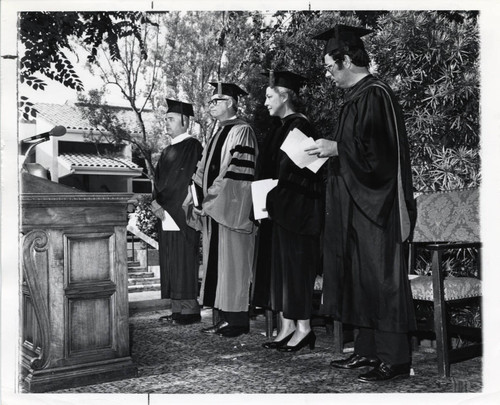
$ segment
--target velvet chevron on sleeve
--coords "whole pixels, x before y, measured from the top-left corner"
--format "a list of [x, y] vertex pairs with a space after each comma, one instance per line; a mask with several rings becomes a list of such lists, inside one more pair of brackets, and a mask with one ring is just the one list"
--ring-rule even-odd
[[255, 136], [250, 126], [236, 119], [234, 123], [225, 125], [211, 151], [209, 170], [205, 172], [203, 210], [212, 218], [220, 224], [230, 229], [245, 233], [251, 233], [254, 227], [249, 218], [251, 207], [251, 183], [255, 178], [255, 163], [257, 151], [257, 144]]

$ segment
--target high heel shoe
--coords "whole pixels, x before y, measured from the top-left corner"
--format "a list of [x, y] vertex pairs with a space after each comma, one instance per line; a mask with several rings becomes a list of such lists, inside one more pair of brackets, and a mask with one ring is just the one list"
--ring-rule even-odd
[[295, 345], [293, 346], [285, 345], [277, 348], [278, 351], [283, 352], [295, 352], [299, 350], [308, 345], [311, 350], [315, 349], [315, 345], [316, 337], [313, 331], [311, 330], [304, 338]]
[[292, 337], [294, 333], [295, 332], [292, 332], [284, 338], [282, 340], [278, 341], [266, 342], [262, 344], [262, 348], [263, 347], [267, 349], [277, 349], [280, 347], [285, 345]]

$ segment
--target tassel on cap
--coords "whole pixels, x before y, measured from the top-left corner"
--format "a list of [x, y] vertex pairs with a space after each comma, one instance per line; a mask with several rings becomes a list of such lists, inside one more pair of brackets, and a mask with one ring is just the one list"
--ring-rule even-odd
[[275, 83], [274, 69], [273, 71], [272, 68], [269, 72], [269, 87], [274, 87]]

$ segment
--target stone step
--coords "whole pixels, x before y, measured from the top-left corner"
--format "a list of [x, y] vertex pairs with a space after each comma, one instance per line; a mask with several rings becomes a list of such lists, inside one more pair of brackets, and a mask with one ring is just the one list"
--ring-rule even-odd
[[136, 266], [129, 267], [131, 266], [128, 267], [128, 272], [131, 273], [135, 273], [148, 272], [148, 269], [146, 267]]
[[147, 285], [160, 283], [160, 279], [158, 278], [136, 278], [138, 279], [133, 278], [129, 278], [128, 280], [128, 284], [129, 286], [133, 285], [137, 285], [142, 284]]
[[127, 263], [128, 267], [138, 267], [140, 266], [140, 262], [138, 261], [127, 260], [129, 261]]
[[141, 292], [146, 291], [157, 291], [161, 290], [160, 282], [156, 284], [147, 284], [129, 285], [128, 290], [129, 293]]
[[154, 273], [152, 272], [129, 272], [128, 277], [130, 278], [128, 279], [146, 278], [152, 278], [154, 277]]

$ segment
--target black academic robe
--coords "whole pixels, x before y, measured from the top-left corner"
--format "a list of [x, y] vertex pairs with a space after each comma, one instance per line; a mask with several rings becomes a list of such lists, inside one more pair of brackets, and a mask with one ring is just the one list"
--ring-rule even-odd
[[[254, 278], [252, 284], [252, 304], [257, 307], [262, 307], [267, 309], [271, 309], [271, 274], [272, 252], [272, 221], [268, 218], [262, 218], [259, 223], [256, 239], [256, 246]], [[279, 131], [282, 127], [282, 123], [279, 119], [279, 124], [265, 136], [259, 148], [260, 152], [256, 164], [255, 180], [272, 179], [277, 179], [278, 159], [278, 152], [288, 132], [283, 131]]]
[[161, 297], [175, 299], [196, 299], [198, 294], [199, 244], [199, 233], [186, 225], [186, 215], [181, 205], [187, 196], [189, 183], [202, 153], [202, 146], [197, 139], [190, 137], [178, 143], [169, 146], [163, 150], [156, 167], [153, 197], [170, 215], [178, 226], [181, 231], [163, 231], [160, 222], [158, 231], [159, 242]]
[[270, 162], [270, 177], [278, 180], [277, 186], [268, 193], [266, 204], [272, 223], [271, 266], [270, 289], [272, 310], [282, 311], [285, 317], [291, 319], [309, 319], [312, 311], [312, 299], [314, 282], [317, 274], [321, 272], [320, 247], [320, 237], [324, 215], [324, 185], [322, 168], [316, 174], [307, 168], [299, 168], [280, 147], [290, 132], [296, 128], [308, 136], [317, 139], [310, 122], [301, 114], [292, 114], [282, 119], [282, 125], [274, 134], [273, 151], [269, 152]]
[[369, 74], [349, 90], [341, 110], [335, 139], [338, 143], [338, 157], [331, 158], [328, 163], [324, 243], [324, 274], [322, 311], [345, 323], [390, 332], [406, 332], [414, 328], [415, 323], [412, 298], [407, 275], [407, 263], [403, 241], [413, 226], [416, 212], [414, 204], [408, 143], [402, 113], [390, 88], [383, 82]]

